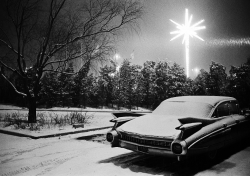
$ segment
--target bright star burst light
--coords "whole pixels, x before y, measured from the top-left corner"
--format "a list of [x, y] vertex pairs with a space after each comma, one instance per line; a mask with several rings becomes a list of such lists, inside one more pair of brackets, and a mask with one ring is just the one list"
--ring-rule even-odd
[[185, 44], [186, 62], [186, 74], [188, 78], [189, 76], [189, 37], [195, 37], [203, 41], [205, 41], [200, 37], [198, 36], [196, 31], [207, 28], [204, 26], [197, 26], [200, 24], [203, 22], [204, 22], [204, 20], [200, 20], [200, 21], [192, 25], [191, 24], [192, 18], [192, 14], [189, 19], [188, 13], [188, 9], [185, 9], [185, 24], [180, 25], [180, 24], [170, 19], [171, 22], [177, 25], [176, 26], [177, 30], [169, 33], [172, 34], [177, 34], [169, 41], [171, 41], [183, 35], [182, 45], [184, 42]]

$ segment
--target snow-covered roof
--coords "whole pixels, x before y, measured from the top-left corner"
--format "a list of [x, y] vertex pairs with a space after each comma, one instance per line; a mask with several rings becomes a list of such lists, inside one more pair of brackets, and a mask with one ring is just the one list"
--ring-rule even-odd
[[170, 98], [164, 101], [180, 101], [191, 102], [195, 102], [206, 103], [211, 105], [214, 106], [218, 103], [222, 101], [231, 100], [236, 100], [236, 99], [232, 97], [222, 96], [178, 96], [180, 97], [176, 97]]

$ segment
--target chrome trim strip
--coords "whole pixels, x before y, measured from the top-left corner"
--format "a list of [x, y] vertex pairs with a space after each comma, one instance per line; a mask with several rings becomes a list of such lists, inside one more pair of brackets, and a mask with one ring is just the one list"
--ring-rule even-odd
[[145, 147], [155, 149], [164, 150], [171, 151], [171, 149], [169, 148], [165, 148], [153, 146], [139, 144], [128, 141], [123, 140], [119, 139], [120, 142], [131, 144], [131, 145]]
[[140, 138], [145, 139], [151, 140], [151, 139], [155, 140], [164, 141], [168, 142], [165, 140], [169, 140], [167, 141], [172, 142], [173, 140], [173, 138], [169, 136], [168, 137], [160, 136], [142, 135], [138, 133], [133, 133], [121, 130], [120, 132], [119, 130], [119, 132], [122, 136], [124, 132], [125, 135], [129, 135]]
[[146, 154], [157, 155], [163, 155], [175, 157], [178, 155], [175, 155], [172, 151], [168, 150], [165, 148], [155, 148], [151, 146], [147, 147], [147, 146], [143, 146], [141, 147], [146, 147], [148, 148], [148, 151], [146, 152], [136, 150], [138, 149], [138, 145], [125, 141], [121, 141], [120, 139], [119, 143], [121, 148], [123, 148], [137, 152]]
[[208, 134], [203, 136], [197, 140], [193, 142], [193, 143], [188, 146], [188, 150], [189, 149], [194, 145], [204, 139], [214, 135], [217, 133], [220, 133], [225, 131], [231, 127], [233, 125], [230, 125], [225, 128], [221, 128], [212, 132]]
[[169, 148], [170, 150], [171, 145], [171, 141], [163, 141], [152, 139], [154, 140], [150, 139], [147, 139], [135, 137], [128, 135], [123, 135], [121, 138], [121, 140], [130, 142], [140, 145], [154, 146], [156, 147]]

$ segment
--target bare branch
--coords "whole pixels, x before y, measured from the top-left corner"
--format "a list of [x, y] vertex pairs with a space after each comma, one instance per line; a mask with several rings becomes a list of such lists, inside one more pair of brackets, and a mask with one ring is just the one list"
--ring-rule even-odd
[[10, 67], [4, 63], [0, 60], [0, 64], [9, 70], [13, 72], [18, 74], [19, 76], [23, 77], [17, 70]]
[[18, 52], [18, 51], [14, 49], [14, 47], [13, 46], [9, 44], [5, 41], [2, 39], [0, 39], [0, 43], [1, 41], [4, 45], [10, 49], [11, 49], [11, 52], [12, 50], [15, 54], [20, 55], [21, 58], [25, 58], [19, 53]]
[[[36, 99], [40, 91], [39, 86], [42, 76], [46, 72], [52, 72], [73, 75], [78, 73], [69, 73], [64, 71], [67, 67], [67, 63], [79, 59], [79, 62], [77, 70], [82, 68], [84, 73], [89, 71], [90, 67], [101, 64], [105, 61], [109, 60], [108, 56], [115, 47], [110, 43], [114, 42], [114, 37], [127, 26], [134, 26], [142, 13], [142, 8], [139, 1], [131, 0], [97, 0], [79, 1], [77, 7], [74, 1], [58, 0], [43, 1], [37, 0], [8, 0], [7, 2], [6, 20], [9, 20], [7, 24], [11, 24], [10, 29], [5, 26], [0, 31], [1, 35], [0, 42], [5, 49], [7, 48], [10, 54], [15, 53], [13, 58], [18, 66], [17, 71], [2, 61], [0, 63], [3, 67], [18, 74], [22, 79], [26, 96], [33, 102], [30, 97]], [[33, 66], [27, 73], [26, 66]], [[81, 42], [81, 50], [79, 43], [77, 42]], [[16, 92], [21, 93], [15, 89]]]
[[[43, 46], [41, 57], [41, 59], [39, 63], [39, 66], [43, 66], [47, 61], [46, 58], [48, 57], [44, 57], [49, 43], [51, 38], [51, 33], [54, 26], [55, 20], [57, 17], [59, 13], [63, 7], [63, 4], [64, 6], [66, 0], [63, 0], [59, 6], [58, 8], [54, 6], [56, 6], [56, 1], [52, 0], [51, 1], [50, 8], [49, 25], [47, 33], [45, 39]], [[55, 14], [53, 16], [53, 10], [55, 10]], [[45, 62], [44, 60], [45, 58]]]
[[79, 73], [77, 72], [73, 73], [60, 71], [55, 70], [51, 69], [53, 70], [47, 69], [45, 69], [44, 72], [52, 72], [64, 74], [71, 75], [75, 75]]
[[1, 74], [6, 81], [12, 86], [16, 93], [17, 93], [26, 97], [27, 95], [27, 94], [20, 92], [19, 92], [13, 84], [14, 83], [10, 83], [12, 82], [1, 72]]
[[43, 66], [45, 67], [51, 64], [57, 63], [66, 62], [73, 60], [77, 58], [79, 58], [85, 55], [87, 52], [84, 52], [84, 53], [71, 57], [67, 58], [63, 60], [56, 60], [49, 62], [48, 62]]

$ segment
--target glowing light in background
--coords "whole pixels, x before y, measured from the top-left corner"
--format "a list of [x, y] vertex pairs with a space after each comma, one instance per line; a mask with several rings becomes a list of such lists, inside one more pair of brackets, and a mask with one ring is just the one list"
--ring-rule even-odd
[[133, 51], [130, 56], [131, 56], [131, 60], [133, 60], [135, 56], [134, 53], [134, 49]]
[[192, 69], [192, 70], [194, 73], [197, 78], [198, 73], [199, 75], [200, 69], [196, 67], [197, 68]]
[[188, 78], [189, 76], [189, 37], [195, 37], [203, 41], [205, 41], [200, 37], [198, 36], [196, 31], [207, 28], [204, 26], [197, 26], [203, 22], [205, 21], [203, 20], [201, 20], [196, 23], [192, 25], [191, 26], [192, 18], [192, 14], [189, 19], [188, 10], [187, 8], [185, 11], [185, 24], [182, 24], [182, 25], [170, 19], [171, 22], [177, 25], [176, 26], [177, 30], [169, 33], [172, 34], [177, 34], [169, 41], [171, 41], [183, 35], [182, 45], [184, 42], [185, 44], [186, 62], [186, 74]]
[[122, 58], [121, 55], [117, 53], [115, 53], [113, 57], [113, 60], [116, 66], [116, 69], [115, 73], [111, 73], [110, 76], [114, 77], [115, 75], [115, 74], [119, 73], [120, 69], [121, 65], [120, 67], [119, 60], [123, 59]]
[[228, 47], [232, 46], [231, 47], [237, 46], [241, 47], [239, 46], [249, 46], [250, 44], [250, 38], [231, 38], [227, 39], [223, 38], [224, 39], [211, 39], [208, 41], [206, 41], [206, 44], [210, 46], [230, 46]]
[[114, 56], [114, 60], [116, 60], [116, 61], [120, 59], [121, 59], [121, 58], [120, 54], [116, 53]]
[[121, 66], [119, 65], [117, 65], [116, 70], [116, 72], [119, 72]]

